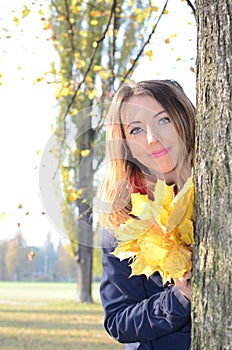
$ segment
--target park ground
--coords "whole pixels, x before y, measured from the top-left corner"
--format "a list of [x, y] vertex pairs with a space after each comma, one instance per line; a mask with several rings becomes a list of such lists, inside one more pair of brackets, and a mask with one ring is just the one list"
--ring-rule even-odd
[[103, 312], [99, 296], [99, 284], [93, 284], [93, 295], [94, 301], [91, 305], [86, 303], [82, 304], [76, 302], [76, 284], [72, 283], [33, 283], [11, 282], [0, 282], [0, 350], [62, 350], [91, 350], [95, 349], [102, 350], [108, 349], [113, 350], [120, 350], [125, 349], [123, 345], [117, 343], [107, 335], [103, 327]]

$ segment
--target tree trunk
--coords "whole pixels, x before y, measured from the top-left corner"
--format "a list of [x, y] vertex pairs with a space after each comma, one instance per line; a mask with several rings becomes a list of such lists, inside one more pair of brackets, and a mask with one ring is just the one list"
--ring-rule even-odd
[[[88, 156], [82, 157], [79, 166], [79, 188], [83, 191], [78, 204], [79, 212], [78, 230], [79, 234], [78, 241], [78, 249], [76, 255], [78, 280], [77, 289], [78, 287], [77, 296], [79, 302], [92, 302], [91, 286], [92, 280], [92, 266], [93, 244], [92, 215], [91, 193], [92, 187], [92, 165], [93, 157], [91, 151]], [[90, 150], [93, 136], [93, 131], [91, 127], [91, 117], [83, 119], [86, 124], [84, 130], [85, 130], [80, 137], [81, 139], [80, 145], [82, 150]]]
[[193, 296], [192, 317], [193, 321], [192, 334], [192, 350], [218, 349], [222, 350], [231, 349], [232, 337], [232, 259], [232, 183], [231, 179], [232, 163], [232, 127], [231, 122], [232, 100], [232, 35], [231, 20], [232, 0], [197, 0], [198, 40], [198, 64], [197, 97], [196, 153], [195, 183], [196, 187], [195, 202], [195, 227], [196, 243], [193, 254]]
[[90, 247], [83, 245], [79, 244], [78, 248], [77, 261], [77, 275], [78, 279], [77, 288], [77, 298], [78, 302], [86, 302], [91, 303], [92, 301], [91, 282], [92, 284], [92, 247]]

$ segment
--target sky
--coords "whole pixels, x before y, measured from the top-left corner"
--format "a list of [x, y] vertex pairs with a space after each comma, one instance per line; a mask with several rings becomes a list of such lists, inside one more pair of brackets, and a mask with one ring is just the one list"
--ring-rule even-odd
[[[0, 240], [13, 237], [19, 229], [18, 225], [20, 221], [20, 229], [26, 240], [28, 245], [41, 245], [50, 231], [55, 244], [66, 235], [62, 230], [57, 230], [57, 225], [46, 215], [42, 214], [45, 210], [41, 196], [39, 180], [39, 169], [41, 162], [41, 157], [52, 135], [51, 129], [54, 124], [57, 111], [54, 86], [49, 83], [49, 77], [39, 83], [34, 84], [35, 80], [43, 76], [45, 72], [49, 71], [51, 62], [58, 61], [57, 55], [49, 38], [51, 34], [48, 30], [43, 29], [44, 24], [41, 20], [38, 11], [45, 10], [49, 0], [35, 0], [33, 7], [30, 0], [0, 0], [0, 30], [1, 34], [0, 61], [0, 79], [2, 83], [0, 87], [0, 116], [1, 120], [0, 137], [0, 157], [1, 161], [0, 184]], [[149, 61], [148, 57], [144, 57], [134, 75], [134, 80], [155, 79], [175, 79], [181, 83], [190, 99], [195, 103], [195, 74], [191, 69], [195, 67], [196, 45], [196, 33], [194, 21], [194, 17], [185, 1], [177, 0], [170, 0], [169, 13], [161, 20], [155, 37], [156, 41], [152, 43], [153, 55], [153, 61]], [[21, 19], [23, 4], [27, 4], [33, 11], [26, 17]], [[154, 0], [154, 5], [162, 7], [164, 0]], [[18, 27], [14, 19], [19, 17], [20, 21]], [[169, 38], [169, 44], [164, 42]]]

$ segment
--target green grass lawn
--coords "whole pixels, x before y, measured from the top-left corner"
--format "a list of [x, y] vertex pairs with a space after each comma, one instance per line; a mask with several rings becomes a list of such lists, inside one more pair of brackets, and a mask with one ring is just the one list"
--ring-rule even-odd
[[103, 312], [99, 297], [99, 285], [95, 284], [93, 290], [94, 303], [90, 304], [81, 304], [76, 302], [76, 284], [54, 283], [42, 283], [0, 282], [0, 350], [59, 350], [63, 349], [72, 350], [85, 350], [96, 349], [101, 350], [108, 349], [117, 350], [124, 349], [123, 345], [117, 343], [107, 335], [103, 327]]

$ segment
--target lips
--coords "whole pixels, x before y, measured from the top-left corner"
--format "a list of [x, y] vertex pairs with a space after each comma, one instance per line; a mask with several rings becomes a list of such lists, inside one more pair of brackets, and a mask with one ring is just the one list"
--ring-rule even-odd
[[159, 158], [167, 154], [168, 153], [168, 149], [166, 148], [162, 148], [162, 149], [152, 152], [151, 153], [151, 157], [155, 158]]

